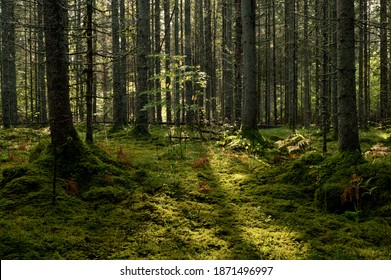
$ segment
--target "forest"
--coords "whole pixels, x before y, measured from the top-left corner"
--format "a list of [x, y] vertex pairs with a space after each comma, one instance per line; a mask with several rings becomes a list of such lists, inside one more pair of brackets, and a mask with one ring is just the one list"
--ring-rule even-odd
[[1, 0], [0, 193], [0, 259], [105, 260], [109, 259], [182, 260], [294, 259], [307, 260], [346, 260], [391, 260], [391, 3], [385, 0], [111, 0]]

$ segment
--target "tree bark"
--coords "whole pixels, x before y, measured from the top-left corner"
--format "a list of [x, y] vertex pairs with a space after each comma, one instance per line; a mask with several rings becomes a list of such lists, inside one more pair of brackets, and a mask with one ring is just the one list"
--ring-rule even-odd
[[162, 102], [161, 89], [161, 78], [160, 80], [161, 72], [161, 56], [160, 58], [161, 50], [161, 40], [160, 35], [161, 31], [160, 18], [161, 20], [160, 12], [161, 14], [160, 0], [155, 0], [155, 23], [154, 21], [155, 28], [154, 33], [155, 31], [155, 54], [157, 57], [155, 60], [155, 71], [156, 79], [155, 83], [156, 93], [156, 118], [158, 123], [162, 123], [162, 107], [161, 100]]
[[[185, 56], [186, 54], [185, 61], [186, 67], [190, 67], [192, 63], [191, 37], [191, 9], [190, 0], [185, 0], [185, 5], [184, 9], [185, 17]], [[187, 108], [186, 113], [186, 124], [192, 124], [194, 120], [194, 111], [193, 104], [194, 106], [193, 95], [193, 88], [191, 80], [185, 80], [185, 88], [186, 104]]]
[[148, 56], [150, 53], [150, 5], [149, 1], [138, 1], [137, 4], [137, 75], [137, 87], [136, 110], [135, 133], [140, 136], [149, 135], [148, 126], [148, 111], [144, 108], [148, 103], [148, 79], [149, 67]]
[[[165, 67], [167, 72], [171, 71], [170, 70], [170, 66], [171, 46], [171, 29], [170, 24], [171, 26], [170, 5], [170, 1], [168, 0], [164, 0], [164, 15], [165, 35], [165, 39], [164, 37], [165, 43], [166, 64]], [[166, 108], [166, 119], [167, 123], [171, 123], [172, 121], [172, 116], [171, 111], [172, 113], [171, 98], [171, 89], [170, 91], [171, 81], [169, 75], [166, 75], [166, 82], [165, 80], [166, 88], [166, 93], [165, 97], [166, 101], [165, 100]]]
[[304, 50], [303, 66], [304, 76], [304, 98], [303, 102], [304, 106], [304, 127], [309, 128], [311, 120], [311, 110], [310, 87], [310, 69], [309, 65], [310, 55], [309, 43], [308, 30], [309, 17], [308, 8], [308, 0], [305, 0], [304, 3], [304, 40], [303, 44]]
[[387, 34], [387, 0], [380, 0], [380, 120], [383, 125], [386, 122], [389, 116], [389, 103], [388, 82], [388, 67]]
[[1, 0], [1, 13], [2, 35], [2, 50], [1, 54], [2, 70], [2, 81], [1, 85], [3, 124], [4, 128], [10, 128], [12, 123], [16, 123], [18, 118], [17, 113], [16, 79], [15, 50], [15, 35], [14, 12], [14, 0]]
[[239, 123], [241, 118], [242, 108], [242, 87], [243, 89], [242, 82], [242, 29], [241, 6], [241, 0], [235, 0], [235, 38], [234, 61], [234, 75], [235, 79], [234, 90], [234, 118], [235, 122]]
[[92, 108], [93, 92], [93, 83], [94, 83], [93, 79], [94, 75], [93, 70], [93, 32], [92, 25], [93, 9], [93, 5], [92, 0], [87, 0], [87, 25], [86, 29], [87, 43], [87, 65], [86, 72], [87, 76], [86, 83], [87, 83], [86, 92], [86, 141], [92, 143], [93, 141], [93, 129], [92, 124], [93, 112]]
[[356, 102], [355, 73], [355, 38], [354, 27], [355, 23], [354, 0], [337, 0], [337, 27], [338, 33], [337, 44], [337, 60], [338, 88], [339, 92], [338, 99], [339, 131], [339, 152], [355, 152], [360, 153], [360, 149], [358, 127]]
[[233, 49], [232, 44], [232, 16], [233, 6], [231, 0], [225, 0], [222, 7], [223, 29], [222, 54], [222, 70], [223, 80], [222, 82], [224, 103], [223, 112], [224, 122], [233, 123], [233, 82], [232, 53]]
[[255, 23], [256, 0], [242, 0], [241, 7], [243, 30], [242, 40], [243, 44], [243, 99], [242, 122], [242, 130], [244, 131], [257, 129], [257, 106], [256, 99], [257, 101], [256, 80], [256, 65], [254, 61], [255, 56], [256, 58]]
[[62, 152], [64, 147], [71, 142], [79, 139], [73, 125], [72, 116], [70, 107], [69, 90], [68, 64], [67, 53], [68, 50], [67, 29], [68, 22], [67, 17], [67, 6], [65, 0], [44, 0], [44, 14], [45, 32], [46, 54], [47, 81], [49, 109], [50, 125], [52, 145], [56, 149], [57, 153]]

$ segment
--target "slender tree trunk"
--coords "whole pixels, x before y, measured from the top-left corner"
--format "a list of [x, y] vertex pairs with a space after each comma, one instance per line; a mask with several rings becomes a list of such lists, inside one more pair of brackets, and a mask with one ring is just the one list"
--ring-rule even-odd
[[331, 101], [332, 123], [334, 136], [338, 138], [338, 129], [339, 131], [338, 122], [338, 92], [337, 69], [336, 67], [337, 63], [337, 8], [337, 4], [336, 0], [331, 0], [330, 23], [330, 30], [331, 34], [330, 35], [331, 40], [330, 45], [330, 53], [331, 59], [330, 67], [330, 77], [331, 97]]
[[[175, 91], [175, 124], [180, 125], [181, 108], [180, 91], [179, 73], [179, 69], [176, 69], [176, 76], [174, 85]], [[180, 53], [179, 46], [179, 1], [175, 0], [174, 7], [174, 48], [175, 56], [179, 56]]]
[[364, 70], [365, 72], [364, 63], [364, 44], [367, 44], [364, 41], [364, 12], [365, 14], [364, 7], [364, 2], [367, 0], [359, 0], [359, 20], [360, 18], [359, 27], [359, 34], [358, 39], [359, 37], [358, 58], [358, 115], [359, 127], [366, 129], [364, 98]]
[[[204, 0], [199, 0], [195, 2], [196, 8], [196, 20], [197, 24], [196, 37], [196, 44], [197, 44], [195, 53], [196, 57], [196, 66], [199, 66], [201, 71], [204, 71], [205, 67], [205, 39], [204, 35], [205, 31], [204, 26], [204, 17], [203, 4]], [[200, 85], [196, 84], [196, 93], [198, 94], [197, 98], [198, 106], [198, 110], [197, 119], [199, 123], [204, 121], [204, 104], [205, 106], [204, 89]]]
[[211, 0], [205, 0], [204, 7], [205, 5], [205, 59], [206, 61], [205, 66], [205, 70], [207, 78], [207, 82], [205, 92], [205, 98], [206, 96], [205, 105], [205, 116], [208, 121], [212, 120], [211, 113], [211, 102], [212, 88], [212, 84], [215, 83], [213, 69], [214, 63], [212, 49], [213, 51], [212, 42], [212, 11]]
[[149, 1], [138, 1], [137, 4], [137, 75], [137, 87], [136, 108], [136, 112], [135, 133], [139, 135], [149, 135], [148, 126], [148, 111], [144, 108], [148, 103], [148, 79], [149, 67], [148, 56], [150, 53], [150, 5]]
[[155, 55], [157, 55], [157, 58], [155, 60], [155, 74], [157, 78], [155, 82], [156, 94], [156, 115], [157, 121], [158, 123], [162, 123], [162, 109], [161, 82], [160, 76], [161, 74], [161, 56], [160, 58], [161, 50], [161, 45], [160, 47], [161, 42], [160, 35], [161, 31], [160, 18], [161, 9], [160, 4], [160, 0], [155, 0], [155, 31], [154, 29], [155, 35]]
[[388, 82], [388, 62], [387, 39], [387, 0], [380, 0], [380, 120], [382, 124], [386, 123], [389, 116], [389, 103]]
[[240, 123], [241, 116], [242, 110], [242, 29], [241, 6], [241, 0], [235, 0], [235, 35], [234, 66], [234, 75], [235, 79], [234, 98], [234, 119], [236, 123]]
[[[191, 39], [191, 9], [190, 0], [185, 0], [185, 5], [184, 9], [185, 15], [185, 56], [186, 54], [185, 61], [186, 67], [190, 67], [192, 63]], [[186, 104], [187, 108], [186, 113], [186, 123], [189, 124], [193, 123], [194, 119], [194, 112], [193, 103], [194, 105], [192, 82], [189, 80], [185, 80], [185, 88]]]
[[7, 0], [1, 0], [1, 10], [2, 38], [1, 45], [2, 43], [1, 57], [2, 61], [1, 65], [2, 67], [1, 72], [2, 76], [1, 83], [2, 105], [2, 119], [4, 128], [11, 128], [11, 89], [10, 85], [11, 81], [10, 76], [10, 70], [11, 56], [9, 48], [10, 42], [10, 27], [9, 18], [10, 20], [9, 12], [10, 8]]
[[86, 29], [87, 43], [87, 69], [86, 73], [87, 75], [86, 98], [86, 141], [92, 143], [93, 141], [93, 133], [92, 120], [93, 114], [92, 110], [93, 90], [93, 79], [94, 75], [93, 70], [93, 34], [92, 25], [93, 9], [93, 5], [92, 0], [87, 0], [87, 25]]
[[120, 105], [121, 99], [120, 101], [121, 83], [121, 67], [120, 54], [119, 31], [119, 4], [118, 0], [114, 0], [111, 2], [112, 18], [112, 43], [113, 65], [113, 112], [114, 122], [115, 126], [121, 126], [120, 117]]
[[38, 92], [37, 92], [39, 99], [39, 104], [40, 122], [44, 124], [47, 123], [47, 100], [46, 95], [45, 72], [45, 67], [44, 44], [44, 37], [43, 14], [43, 0], [39, 0], [38, 3], [38, 55], [38, 72], [37, 83]]
[[14, 12], [14, 1], [10, 0], [1, 0], [1, 13], [2, 35], [2, 50], [1, 54], [2, 62], [2, 85], [1, 89], [2, 97], [2, 104], [3, 124], [4, 128], [10, 128], [12, 124], [17, 122], [17, 108], [16, 85], [16, 76], [15, 53], [15, 35]]
[[338, 99], [339, 131], [339, 149], [341, 153], [347, 151], [360, 153], [360, 149], [358, 127], [356, 102], [355, 75], [355, 32], [354, 34], [355, 17], [354, 0], [337, 0], [337, 20], [338, 40], [337, 51], [338, 59], [337, 63], [338, 83], [338, 88], [339, 92]]
[[241, 6], [243, 30], [243, 35], [242, 39], [243, 45], [243, 99], [242, 122], [242, 131], [257, 129], [257, 104], [255, 101], [257, 100], [256, 81], [256, 65], [253, 60], [256, 56], [255, 24], [256, 4], [256, 0], [242, 0]]
[[329, 23], [328, 18], [329, 12], [328, 14], [328, 9], [329, 1], [323, 0], [323, 5], [322, 30], [322, 87], [321, 106], [322, 110], [321, 112], [322, 126], [323, 152], [326, 153], [327, 151], [327, 142], [326, 138], [329, 131], [329, 70], [329, 39], [328, 41], [329, 36], [328, 31], [329, 33], [328, 25]]
[[[164, 13], [165, 35], [165, 45], [166, 63], [165, 67], [167, 72], [171, 71], [170, 70], [170, 66], [171, 46], [171, 29], [170, 24], [171, 26], [170, 5], [170, 1], [168, 0], [164, 0]], [[171, 80], [169, 76], [167, 74], [165, 83], [166, 85], [166, 97], [165, 95], [166, 103], [166, 119], [167, 123], [171, 123], [172, 122], [171, 107], [171, 89], [170, 91], [171, 84]]]
[[15, 10], [14, 12], [15, 4], [15, 0], [10, 0], [9, 3], [11, 4], [9, 14], [10, 18], [9, 42], [8, 40], [9, 45], [10, 57], [9, 71], [10, 79], [10, 95], [11, 121], [12, 124], [16, 124], [18, 121], [18, 107], [16, 85], [17, 81], [16, 80], [16, 64], [15, 60], [16, 56], [15, 39]]
[[304, 71], [304, 98], [303, 102], [304, 106], [304, 127], [309, 128], [311, 120], [311, 110], [310, 87], [310, 69], [309, 65], [310, 55], [309, 41], [308, 26], [309, 19], [308, 6], [308, 0], [304, 0], [304, 31], [303, 29], [304, 34], [304, 39], [303, 43], [304, 51], [304, 59], [303, 63]]
[[231, 0], [225, 0], [222, 7], [223, 21], [223, 30], [222, 53], [223, 88], [224, 104], [224, 113], [223, 117], [225, 122], [226, 120], [229, 124], [233, 122], [233, 93], [232, 54], [233, 49], [232, 44], [232, 12], [233, 6]]
[[295, 21], [296, 1], [294, 0], [285, 0], [287, 20], [286, 31], [286, 36], [287, 40], [286, 44], [287, 50], [286, 49], [287, 61], [287, 84], [288, 114], [289, 124], [293, 132], [296, 130], [297, 114], [297, 84], [296, 80], [297, 76], [296, 71], [297, 70], [296, 65], [296, 25]]
[[127, 97], [127, 72], [128, 67], [127, 56], [127, 32], [126, 11], [125, 0], [120, 0], [119, 5], [119, 16], [120, 14], [119, 21], [120, 31], [119, 35], [120, 39], [120, 84], [119, 105], [118, 122], [125, 127], [128, 123], [128, 115], [127, 110], [128, 106]]
[[370, 109], [371, 103], [369, 86], [370, 74], [370, 59], [371, 61], [370, 54], [371, 54], [369, 50], [370, 34], [368, 28], [368, 16], [367, 1], [364, 1], [363, 5], [364, 5], [363, 9], [364, 11], [363, 24], [364, 24], [363, 28], [364, 54], [364, 78], [363, 76], [364, 82], [364, 100], [365, 122], [368, 126], [368, 123], [370, 115]]
[[272, 7], [273, 11], [272, 14], [273, 14], [272, 18], [273, 24], [272, 22], [273, 44], [273, 50], [272, 48], [273, 56], [273, 67], [273, 91], [274, 109], [273, 107], [274, 123], [275, 125], [278, 124], [278, 120], [277, 95], [277, 64], [276, 53], [277, 49], [276, 42], [276, 6], [275, 1], [272, 1]]
[[264, 116], [265, 114], [265, 122], [266, 126], [271, 124], [271, 114], [272, 102], [273, 102], [271, 93], [272, 87], [272, 69], [271, 64], [272, 66], [271, 37], [271, 12], [272, 14], [271, 5], [271, 1], [267, 0], [265, 4], [266, 4], [265, 27], [266, 42], [265, 51], [265, 105], [264, 110], [265, 108]]

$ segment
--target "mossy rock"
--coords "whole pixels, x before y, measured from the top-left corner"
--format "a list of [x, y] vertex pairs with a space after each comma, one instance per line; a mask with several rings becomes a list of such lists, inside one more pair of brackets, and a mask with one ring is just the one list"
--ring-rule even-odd
[[325, 184], [316, 190], [315, 195], [315, 205], [320, 209], [324, 211], [330, 211], [328, 212], [338, 213], [342, 212], [343, 208], [341, 201], [341, 197], [343, 193], [344, 189], [344, 187], [338, 184]]

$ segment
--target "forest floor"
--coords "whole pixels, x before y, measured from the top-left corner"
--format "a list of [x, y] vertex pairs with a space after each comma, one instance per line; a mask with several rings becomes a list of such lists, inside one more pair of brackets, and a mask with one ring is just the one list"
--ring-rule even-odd
[[[296, 153], [277, 148], [274, 142], [289, 139], [290, 130], [284, 128], [261, 130], [266, 143], [255, 143], [228, 132], [221, 134], [221, 140], [199, 141], [197, 130], [152, 126], [150, 139], [135, 139], [129, 129], [110, 134], [107, 127], [101, 126], [95, 130], [95, 146], [88, 147], [99, 160], [102, 167], [82, 166], [83, 172], [73, 174], [70, 178], [57, 178], [56, 203], [52, 205], [53, 172], [51, 159], [37, 159], [49, 137], [47, 129], [36, 130], [19, 128], [0, 131], [0, 259], [9, 259], [391, 259], [391, 158], [388, 154], [390, 142], [390, 131], [372, 129], [360, 134], [363, 153], [372, 149], [373, 157], [359, 160], [341, 156], [337, 153], [337, 142], [330, 136], [328, 140], [329, 154], [321, 154], [321, 136], [317, 130], [299, 130], [303, 141]], [[382, 153], [372, 147], [382, 143]]]

